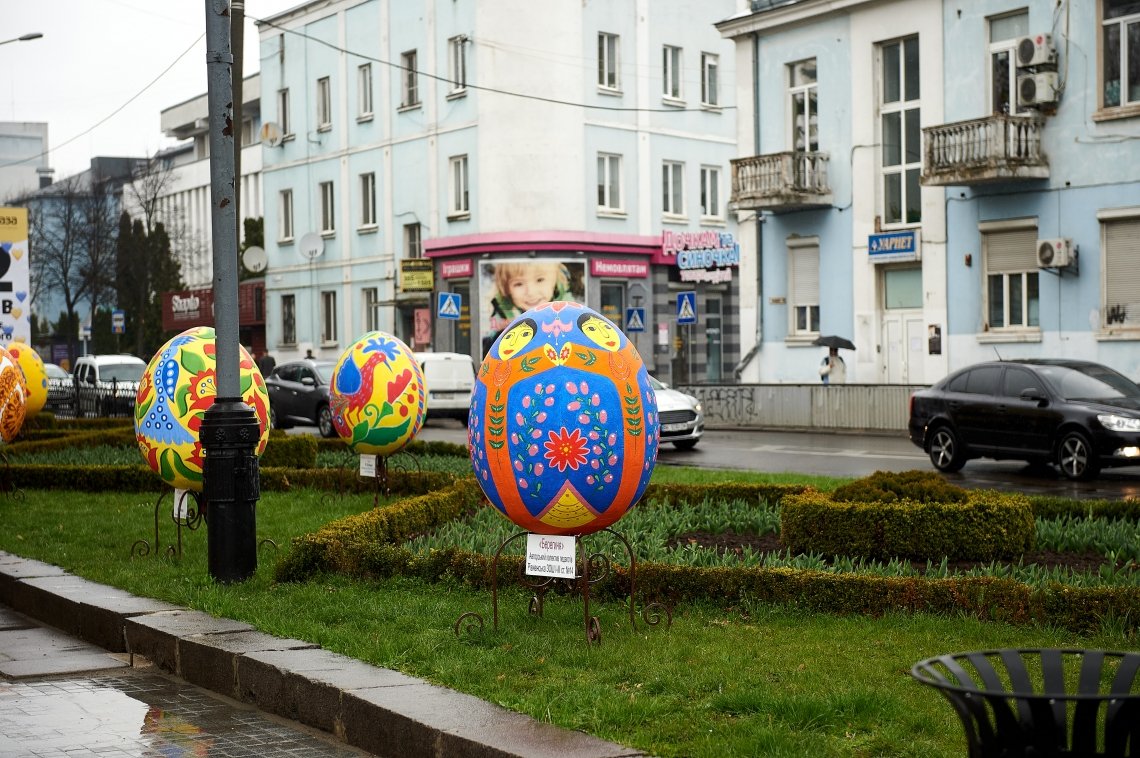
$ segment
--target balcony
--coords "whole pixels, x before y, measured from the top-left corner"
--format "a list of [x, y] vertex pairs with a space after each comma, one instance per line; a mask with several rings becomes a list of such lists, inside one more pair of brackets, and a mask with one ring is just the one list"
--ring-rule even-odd
[[729, 206], [737, 210], [760, 210], [776, 213], [829, 207], [833, 202], [827, 174], [828, 158], [827, 153], [792, 151], [732, 160], [732, 191]]
[[925, 186], [967, 186], [1046, 179], [1049, 175], [1049, 165], [1040, 147], [1045, 121], [1038, 116], [1017, 116], [995, 114], [982, 118], [923, 128], [925, 151], [921, 183]]

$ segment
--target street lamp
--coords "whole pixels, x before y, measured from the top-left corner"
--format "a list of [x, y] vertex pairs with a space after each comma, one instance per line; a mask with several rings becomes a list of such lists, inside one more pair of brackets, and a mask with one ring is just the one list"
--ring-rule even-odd
[[0, 45], [1, 45], [13, 42], [34, 40], [43, 37], [43, 34], [38, 32], [32, 32], [11, 39], [0, 41]]

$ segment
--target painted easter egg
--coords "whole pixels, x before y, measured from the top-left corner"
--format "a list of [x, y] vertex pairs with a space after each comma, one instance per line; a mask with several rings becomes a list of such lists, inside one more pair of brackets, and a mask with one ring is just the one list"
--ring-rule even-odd
[[26, 414], [26, 403], [27, 391], [23, 373], [12, 354], [5, 347], [0, 347], [0, 440], [7, 442], [14, 440], [21, 430]]
[[25, 343], [16, 341], [9, 344], [7, 348], [9, 352], [18, 364], [24, 375], [27, 392], [26, 403], [26, 417], [31, 418], [40, 412], [46, 403], [48, 392], [48, 381], [43, 361], [36, 351]]
[[373, 331], [362, 336], [342, 354], [334, 368], [330, 391], [330, 404], [337, 433], [355, 453], [388, 456], [402, 449], [421, 430], [426, 412], [426, 388], [423, 374], [412, 350], [399, 339], [380, 331]]
[[480, 366], [468, 421], [469, 446], [475, 477], [492, 504], [517, 525], [530, 532], [553, 535], [585, 535], [611, 526], [637, 502], [648, 483], [657, 458], [659, 426], [655, 395], [643, 362], [635, 347], [612, 322], [584, 305], [554, 301], [517, 316], [498, 337]]
[[[212, 327], [199, 326], [188, 329], [170, 340], [152, 357], [145, 370], [137, 393], [134, 416], [136, 437], [141, 454], [152, 470], [173, 487], [201, 492], [203, 461], [199, 432], [206, 411], [213, 403], [217, 393], [216, 372], [215, 332]], [[240, 390], [243, 401], [254, 409], [261, 431], [255, 453], [259, 456], [264, 450], [269, 436], [269, 399], [263, 378], [246, 348], [240, 347]]]

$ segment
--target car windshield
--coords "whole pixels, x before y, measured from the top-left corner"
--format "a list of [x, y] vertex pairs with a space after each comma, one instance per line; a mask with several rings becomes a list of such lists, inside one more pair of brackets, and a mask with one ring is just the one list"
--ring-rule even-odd
[[100, 368], [100, 373], [102, 381], [131, 382], [140, 382], [145, 366], [141, 364], [125, 363], [123, 364], [108, 364]]
[[58, 365], [49, 363], [44, 366], [46, 375], [50, 379], [67, 379], [71, 376], [67, 372]]
[[654, 377], [650, 375], [649, 380], [651, 386], [655, 391], [659, 390], [668, 389], [668, 387]]
[[1129, 398], [1140, 399], [1140, 386], [1113, 370], [1103, 366], [1091, 364], [1079, 366], [1046, 365], [1038, 367], [1038, 371], [1050, 384], [1059, 395], [1068, 400], [1101, 400], [1117, 398]]
[[331, 384], [333, 374], [335, 366], [334, 362], [325, 364], [316, 364], [314, 368], [317, 372], [321, 380], [321, 383], [325, 385]]

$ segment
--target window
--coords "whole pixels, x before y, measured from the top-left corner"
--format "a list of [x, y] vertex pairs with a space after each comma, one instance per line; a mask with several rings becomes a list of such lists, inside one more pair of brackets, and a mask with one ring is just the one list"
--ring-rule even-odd
[[1102, 326], [1106, 328], [1140, 328], [1140, 209], [1131, 209], [1131, 218], [1119, 212], [1103, 212], [1099, 215], [1101, 219], [1101, 248], [1103, 252], [1104, 299], [1102, 313]]
[[415, 50], [401, 53], [402, 86], [401, 97], [401, 107], [409, 107], [418, 106], [420, 102], [418, 88], [417, 54]]
[[917, 36], [886, 44], [880, 46], [881, 71], [881, 101], [880, 105], [882, 158], [881, 168], [882, 206], [881, 215], [883, 225], [916, 224], [921, 222], [920, 174], [922, 165], [921, 136], [919, 98], [919, 42]]
[[281, 298], [282, 334], [282, 344], [291, 345], [296, 344], [296, 317], [295, 294], [283, 294]]
[[620, 212], [622, 208], [621, 181], [621, 156], [617, 155], [599, 153], [597, 163], [598, 210]]
[[1018, 71], [1015, 62], [1017, 40], [1028, 34], [1028, 12], [1021, 12], [989, 19], [989, 46], [991, 81], [991, 113], [1011, 114], [1025, 111], [1016, 101]]
[[1107, 108], [1140, 104], [1140, 4], [1135, 0], [1102, 0], [1103, 19], [1102, 60], [1103, 107]]
[[684, 215], [684, 164], [679, 162], [667, 161], [663, 163], [662, 181], [663, 203], [663, 213], [667, 215]]
[[799, 152], [817, 152], [819, 148], [818, 127], [818, 96], [817, 67], [815, 58], [793, 63], [788, 66], [789, 86], [789, 99], [791, 150]]
[[666, 45], [663, 49], [663, 94], [666, 98], [678, 100], [682, 98], [681, 82], [682, 70], [682, 51], [680, 47]]
[[818, 334], [819, 328], [820, 314], [819, 275], [819, 246], [818, 237], [788, 240], [789, 306], [791, 314], [789, 336], [801, 336]]
[[883, 309], [888, 310], [911, 309], [920, 309], [923, 305], [923, 294], [921, 265], [909, 266], [891, 267], [883, 269]]
[[277, 103], [278, 107], [277, 112], [278, 123], [282, 136], [292, 134], [289, 114], [290, 110], [289, 90], [286, 88], [278, 91], [277, 96]]
[[357, 84], [358, 94], [358, 119], [369, 119], [373, 114], [372, 75], [371, 63], [358, 66]]
[[625, 298], [626, 282], [602, 282], [600, 286], [600, 312], [620, 329], [624, 329]]
[[467, 155], [451, 157], [449, 162], [450, 176], [449, 192], [450, 196], [450, 216], [468, 215], [470, 211], [468, 192], [468, 162]]
[[702, 166], [700, 177], [700, 191], [701, 213], [702, 217], [714, 219], [722, 218], [722, 211], [720, 199], [720, 167]]
[[293, 194], [291, 189], [287, 189], [279, 191], [279, 216], [278, 239], [281, 241], [291, 241], [294, 237], [293, 206]]
[[362, 289], [362, 300], [364, 304], [364, 312], [363, 316], [364, 328], [366, 332], [371, 332], [379, 330], [379, 304], [378, 289], [374, 287]]
[[316, 104], [317, 110], [317, 125], [318, 131], [328, 131], [331, 127], [331, 92], [330, 81], [328, 77], [323, 77], [317, 80]]
[[321, 207], [321, 234], [332, 234], [335, 230], [335, 208], [334, 187], [332, 182], [321, 182], [319, 186]]
[[1036, 251], [1037, 230], [1035, 223], [999, 222], [982, 228], [982, 246], [985, 259], [986, 295], [986, 325], [989, 330], [1020, 330], [1039, 327], [1039, 299]]
[[707, 53], [702, 53], [701, 58], [702, 71], [701, 88], [701, 101], [703, 105], [712, 106], [719, 106], [718, 81], [718, 68], [719, 56]]
[[448, 39], [448, 67], [451, 86], [450, 94], [455, 95], [466, 90], [467, 79], [466, 46], [468, 40], [465, 34]]
[[404, 225], [404, 256], [407, 258], [422, 258], [421, 226], [418, 222]]
[[337, 339], [337, 300], [335, 291], [321, 291], [321, 344], [335, 343]]
[[360, 225], [363, 227], [376, 227], [376, 188], [375, 173], [365, 173], [360, 175], [361, 201], [361, 218]]
[[252, 118], [245, 118], [242, 120], [241, 137], [240, 141], [242, 146], [248, 146], [254, 143], [257, 136], [254, 131], [254, 123]]
[[602, 88], [615, 91], [620, 89], [619, 70], [619, 43], [620, 39], [618, 35], [601, 32], [598, 35], [598, 86]]

